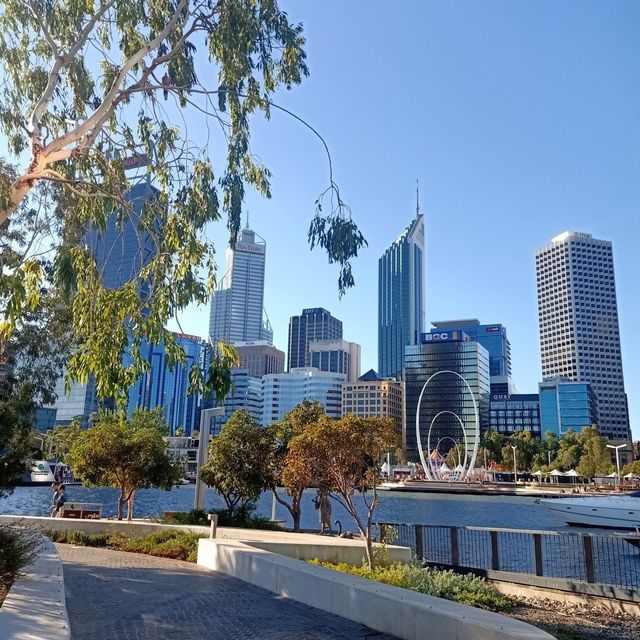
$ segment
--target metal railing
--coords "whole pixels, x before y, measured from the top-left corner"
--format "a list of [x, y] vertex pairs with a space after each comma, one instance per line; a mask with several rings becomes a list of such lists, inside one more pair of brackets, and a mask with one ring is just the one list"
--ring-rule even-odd
[[454, 527], [434, 525], [378, 523], [379, 539], [411, 548], [419, 560], [450, 567], [509, 572], [617, 587], [634, 591], [640, 589], [640, 540], [637, 536], [602, 535], [586, 533], [487, 528], [479, 527]]

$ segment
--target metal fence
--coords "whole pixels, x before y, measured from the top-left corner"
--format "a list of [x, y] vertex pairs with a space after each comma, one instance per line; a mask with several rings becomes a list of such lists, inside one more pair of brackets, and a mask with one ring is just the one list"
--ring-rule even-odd
[[447, 566], [472, 569], [501, 571], [598, 584], [632, 590], [640, 590], [640, 550], [637, 538], [583, 533], [484, 528], [478, 527], [455, 527], [432, 525], [413, 525], [393, 523], [377, 523], [380, 539], [391, 543], [409, 547], [420, 560]]

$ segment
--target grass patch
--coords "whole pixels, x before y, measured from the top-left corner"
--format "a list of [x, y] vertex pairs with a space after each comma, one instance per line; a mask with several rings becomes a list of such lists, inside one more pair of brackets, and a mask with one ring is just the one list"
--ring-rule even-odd
[[487, 584], [485, 580], [471, 574], [462, 575], [449, 571], [426, 568], [416, 564], [402, 564], [398, 563], [385, 567], [376, 567], [373, 571], [365, 566], [359, 567], [342, 563], [338, 564], [309, 560], [313, 564], [391, 585], [450, 600], [471, 606], [495, 612], [504, 613], [511, 612], [516, 605], [514, 600], [501, 594]]
[[162, 531], [142, 536], [131, 537], [121, 532], [93, 534], [89, 534], [79, 531], [65, 531], [46, 530], [42, 532], [54, 542], [73, 544], [80, 546], [98, 547], [144, 554], [187, 561], [196, 562], [197, 557], [198, 541], [202, 536], [196, 533], [186, 531], [170, 530]]

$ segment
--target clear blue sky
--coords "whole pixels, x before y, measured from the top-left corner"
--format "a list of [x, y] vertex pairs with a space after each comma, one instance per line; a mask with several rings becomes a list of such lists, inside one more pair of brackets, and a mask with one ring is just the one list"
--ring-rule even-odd
[[[637, 255], [640, 245], [640, 8], [638, 1], [458, 2], [324, 2], [282, 2], [292, 19], [305, 23], [311, 76], [302, 87], [278, 97], [280, 101], [317, 127], [330, 144], [338, 181], [370, 245], [355, 263], [356, 288], [338, 301], [335, 270], [318, 251], [309, 254], [305, 241], [316, 195], [326, 186], [326, 165], [319, 142], [286, 116], [275, 114], [268, 126], [257, 120], [252, 149], [274, 170], [272, 201], [249, 197], [251, 226], [267, 240], [266, 303], [277, 346], [286, 350], [288, 318], [305, 307], [324, 306], [344, 322], [344, 337], [363, 344], [363, 370], [377, 366], [377, 259], [415, 213], [415, 178], [421, 179], [421, 205], [427, 224], [426, 321], [469, 317], [506, 324], [512, 346], [514, 377], [520, 392], [536, 392], [540, 372], [534, 263], [534, 250], [568, 228], [613, 241], [625, 379], [635, 436], [640, 437], [640, 343], [633, 333], [640, 314]], [[182, 328], [206, 336], [209, 309], [201, 308], [182, 317]], [[222, 258], [225, 239], [222, 224], [212, 232]]]
[[[553, 0], [436, 2], [424, 0], [299, 2], [280, 0], [292, 20], [304, 22], [311, 77], [300, 87], [277, 96], [279, 102], [313, 124], [330, 143], [338, 183], [370, 245], [353, 266], [358, 286], [338, 301], [337, 271], [319, 251], [309, 252], [306, 235], [317, 195], [328, 185], [326, 161], [319, 141], [290, 117], [274, 112], [270, 124], [256, 118], [252, 148], [274, 172], [270, 202], [250, 193], [247, 204], [253, 228], [267, 240], [266, 306], [273, 327], [275, 345], [286, 350], [288, 318], [307, 307], [324, 306], [344, 322], [344, 337], [362, 344], [363, 370], [377, 367], [377, 259], [415, 213], [415, 179], [421, 180], [421, 206], [427, 225], [426, 316], [429, 321], [473, 317], [506, 325], [511, 343], [515, 383], [521, 392], [535, 392], [540, 375], [534, 260], [534, 250], [568, 228], [613, 241], [625, 379], [635, 437], [640, 438], [640, 341], [633, 335], [640, 310], [638, 255], [640, 244], [640, 1]], [[199, 307], [182, 314], [180, 324], [188, 333], [207, 336], [209, 307]], [[223, 264], [226, 237], [223, 223], [209, 230]], [[186, 116], [192, 138], [204, 135], [190, 115]], [[215, 163], [224, 164], [218, 148], [211, 148]]]

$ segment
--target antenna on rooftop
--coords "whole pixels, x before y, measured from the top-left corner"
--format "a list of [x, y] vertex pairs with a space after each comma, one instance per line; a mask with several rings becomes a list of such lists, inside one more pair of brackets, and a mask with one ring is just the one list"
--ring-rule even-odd
[[249, 229], [249, 213], [251, 213], [247, 210], [246, 224], [245, 229]]
[[417, 217], [420, 213], [419, 196], [419, 179], [416, 179], [416, 215]]

